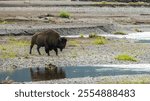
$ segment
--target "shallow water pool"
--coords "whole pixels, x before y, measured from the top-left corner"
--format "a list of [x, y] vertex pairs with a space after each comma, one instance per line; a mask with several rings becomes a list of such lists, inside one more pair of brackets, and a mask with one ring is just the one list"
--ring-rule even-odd
[[132, 69], [132, 66], [127, 68], [125, 67], [117, 67], [99, 66], [75, 66], [71, 67], [67, 66], [69, 67], [64, 67], [46, 68], [47, 67], [41, 68], [31, 68], [17, 69], [11, 72], [0, 72], [0, 80], [5, 80], [5, 78], [10, 77], [8, 78], [17, 82], [21, 82], [38, 81], [52, 80], [56, 79], [71, 78], [91, 77], [106, 76], [129, 75], [144, 74], [150, 74], [150, 68], [136, 68], [135, 65]]

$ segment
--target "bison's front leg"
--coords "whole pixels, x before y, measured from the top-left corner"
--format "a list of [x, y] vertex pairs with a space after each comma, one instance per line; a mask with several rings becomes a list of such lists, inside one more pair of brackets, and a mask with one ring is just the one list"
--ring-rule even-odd
[[37, 50], [39, 54], [40, 56], [41, 54], [39, 48], [40, 50], [40, 46], [37, 46]]
[[58, 51], [56, 47], [54, 50], [55, 51], [57, 56], [58, 56]]
[[46, 42], [45, 40], [45, 52], [46, 52], [48, 56], [50, 56], [49, 51], [49, 47], [47, 43]]
[[32, 49], [34, 45], [32, 43], [30, 46], [30, 52], [28, 53], [32, 54]]

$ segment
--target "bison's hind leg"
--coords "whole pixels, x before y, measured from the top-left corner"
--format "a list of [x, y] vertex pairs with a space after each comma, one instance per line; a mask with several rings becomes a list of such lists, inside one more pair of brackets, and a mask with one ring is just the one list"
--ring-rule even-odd
[[47, 47], [45, 47], [45, 52], [46, 52], [48, 56], [50, 56], [49, 52], [49, 48]]
[[54, 50], [57, 56], [58, 56], [58, 49], [56, 47]]

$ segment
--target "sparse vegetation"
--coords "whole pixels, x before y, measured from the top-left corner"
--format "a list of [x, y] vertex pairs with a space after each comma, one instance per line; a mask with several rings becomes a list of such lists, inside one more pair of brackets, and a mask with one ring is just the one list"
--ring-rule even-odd
[[113, 34], [118, 35], [126, 35], [126, 33], [125, 32], [117, 31], [118, 32], [114, 32]]
[[22, 40], [16, 40], [13, 36], [9, 36], [9, 40], [8, 43], [18, 46], [29, 46], [30, 45], [30, 41]]
[[6, 47], [2, 45], [0, 45], [0, 50], [5, 51], [6, 49]]
[[70, 13], [66, 11], [61, 11], [59, 14], [60, 17], [63, 18], [70, 18]]
[[10, 24], [15, 23], [13, 21], [9, 21], [1, 19], [0, 20], [0, 24]]
[[30, 44], [30, 42], [28, 41], [22, 40], [18, 40], [20, 41], [15, 42], [17, 41], [14, 42], [13, 40], [12, 44], [15, 44], [17, 46], [29, 46]]
[[29, 54], [25, 53], [23, 57], [26, 59], [28, 59], [29, 58]]
[[101, 1], [102, 2], [97, 2], [97, 4], [108, 5], [109, 4], [113, 4], [113, 2]]
[[105, 81], [101, 82], [101, 81], [97, 83], [110, 84], [150, 84], [150, 76], [139, 76], [135, 77], [137, 76], [134, 77], [130, 76], [132, 77], [129, 76], [125, 77], [127, 76], [122, 76], [124, 77], [121, 77], [117, 79], [113, 80], [115, 79], [110, 78], [106, 77], [108, 78], [105, 77], [103, 80]]
[[3, 20], [0, 20], [0, 24], [8, 24], [8, 22]]
[[75, 58], [77, 57], [77, 53], [78, 52], [74, 51], [72, 52], [72, 56], [70, 57]]
[[79, 45], [77, 41], [76, 40], [72, 40], [70, 41], [69, 42], [69, 46], [75, 47]]
[[136, 32], [141, 32], [143, 31], [139, 29], [135, 29]]
[[89, 36], [89, 38], [93, 38], [97, 37], [97, 34], [95, 33], [90, 33]]
[[130, 5], [141, 5], [148, 4], [146, 2], [129, 2]]
[[80, 38], [84, 38], [84, 36], [81, 32], [80, 37]]
[[132, 79], [123, 79], [115, 83], [120, 84], [149, 84], [150, 82], [150, 78], [146, 78], [142, 77], [144, 78], [135, 78], [131, 80]]
[[6, 59], [7, 58], [14, 58], [21, 55], [22, 56], [27, 56], [27, 52], [21, 53], [19, 51], [20, 48], [24, 48], [30, 45], [30, 41], [24, 40], [19, 40], [17, 39], [13, 36], [9, 36], [8, 39], [5, 40], [7, 40], [6, 43], [1, 44], [0, 47], [0, 52], [1, 50], [0, 54], [0, 58]]
[[121, 54], [117, 56], [116, 55], [115, 59], [125, 61], [131, 61], [136, 62], [138, 60], [136, 58], [131, 56], [127, 54]]
[[99, 36], [99, 37], [96, 38], [93, 42], [93, 44], [98, 45], [102, 45], [107, 43], [107, 39], [104, 37]]
[[2, 58], [4, 59], [9, 58], [14, 58], [18, 55], [14, 52], [10, 51], [11, 52], [2, 52], [1, 57]]

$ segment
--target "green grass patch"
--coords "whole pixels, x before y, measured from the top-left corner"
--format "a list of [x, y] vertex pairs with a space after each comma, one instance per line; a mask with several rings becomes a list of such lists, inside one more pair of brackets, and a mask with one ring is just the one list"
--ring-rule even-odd
[[127, 4], [134, 5], [144, 5], [148, 3], [144, 2], [130, 2]]
[[66, 11], [62, 11], [59, 13], [59, 17], [64, 18], [70, 18], [70, 13]]
[[115, 59], [125, 61], [130, 61], [137, 62], [137, 59], [136, 58], [126, 54], [121, 54], [117, 56], [116, 55]]
[[104, 37], [98, 36], [100, 37], [95, 38], [93, 42], [93, 44], [98, 45], [102, 45], [107, 43], [107, 39]]
[[119, 35], [127, 35], [127, 33], [119, 31], [115, 32], [112, 34]]

